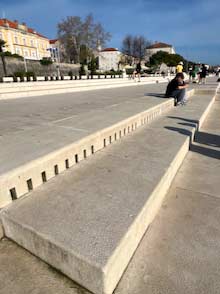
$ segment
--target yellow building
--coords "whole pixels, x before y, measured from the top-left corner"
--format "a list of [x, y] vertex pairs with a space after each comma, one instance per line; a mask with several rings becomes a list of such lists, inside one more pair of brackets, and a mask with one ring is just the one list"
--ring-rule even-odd
[[2, 39], [6, 42], [5, 51], [9, 51], [13, 54], [18, 54], [22, 56], [27, 59], [38, 60], [42, 59], [44, 57], [50, 57], [50, 52], [47, 50], [50, 46], [49, 39], [35, 31], [34, 29], [28, 28], [25, 23], [20, 24], [18, 21], [12, 21], [5, 19], [0, 19], [0, 39]]

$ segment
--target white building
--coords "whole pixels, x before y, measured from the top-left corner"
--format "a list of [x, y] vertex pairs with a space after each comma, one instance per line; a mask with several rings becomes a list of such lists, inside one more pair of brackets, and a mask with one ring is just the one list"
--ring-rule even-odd
[[60, 43], [58, 39], [54, 39], [49, 41], [50, 42], [50, 46], [49, 50], [51, 55], [51, 59], [55, 62], [60, 62]]
[[165, 43], [157, 42], [152, 45], [146, 48], [146, 54], [145, 56], [147, 61], [149, 60], [151, 56], [160, 51], [162, 51], [166, 52], [170, 54], [175, 54], [175, 50], [173, 46]]
[[120, 66], [121, 57], [121, 53], [118, 49], [114, 48], [108, 48], [101, 50], [98, 55], [99, 63], [99, 70], [102, 71], [110, 71], [111, 69], [118, 70]]

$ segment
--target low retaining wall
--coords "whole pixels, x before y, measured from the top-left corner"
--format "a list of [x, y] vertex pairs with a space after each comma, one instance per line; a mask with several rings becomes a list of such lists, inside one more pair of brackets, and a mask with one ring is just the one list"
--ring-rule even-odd
[[[58, 72], [57, 64], [53, 63], [52, 65], [46, 66], [40, 65], [42, 64], [38, 61], [34, 60], [26, 60], [26, 65], [28, 73], [29, 72], [33, 72], [38, 76], [57, 76]], [[5, 57], [5, 61], [6, 65], [7, 73], [8, 76], [12, 75], [16, 72], [25, 72], [25, 63], [23, 59], [16, 58], [10, 57]], [[75, 75], [79, 75], [80, 64], [72, 64], [60, 63], [59, 66], [60, 74], [63, 75], [67, 75], [70, 71]], [[4, 72], [2, 63], [0, 60], [0, 77], [4, 77]]]

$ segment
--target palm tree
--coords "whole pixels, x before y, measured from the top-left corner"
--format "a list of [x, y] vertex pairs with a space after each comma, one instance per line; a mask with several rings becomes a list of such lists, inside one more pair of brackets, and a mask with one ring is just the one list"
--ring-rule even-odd
[[0, 39], [0, 53], [3, 66], [4, 74], [4, 76], [7, 76], [7, 72], [6, 67], [5, 58], [3, 49], [5, 46], [6, 42], [4, 40]]

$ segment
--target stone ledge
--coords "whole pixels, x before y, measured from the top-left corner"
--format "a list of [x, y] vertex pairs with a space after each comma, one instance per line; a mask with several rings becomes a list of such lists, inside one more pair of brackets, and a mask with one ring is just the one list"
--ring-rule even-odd
[[85, 162], [54, 180], [33, 193], [31, 197], [27, 197], [15, 202], [2, 212], [2, 217], [6, 235], [77, 282], [95, 293], [106, 294], [112, 293], [148, 226], [152, 221], [160, 207], [164, 197], [176, 173], [189, 149], [190, 139], [196, 128], [196, 124], [186, 124], [185, 121], [200, 121], [207, 113], [206, 109], [213, 103], [215, 97], [208, 96], [199, 97], [190, 101], [188, 107], [175, 109], [174, 115], [165, 116], [121, 142], [93, 157], [91, 161]]

